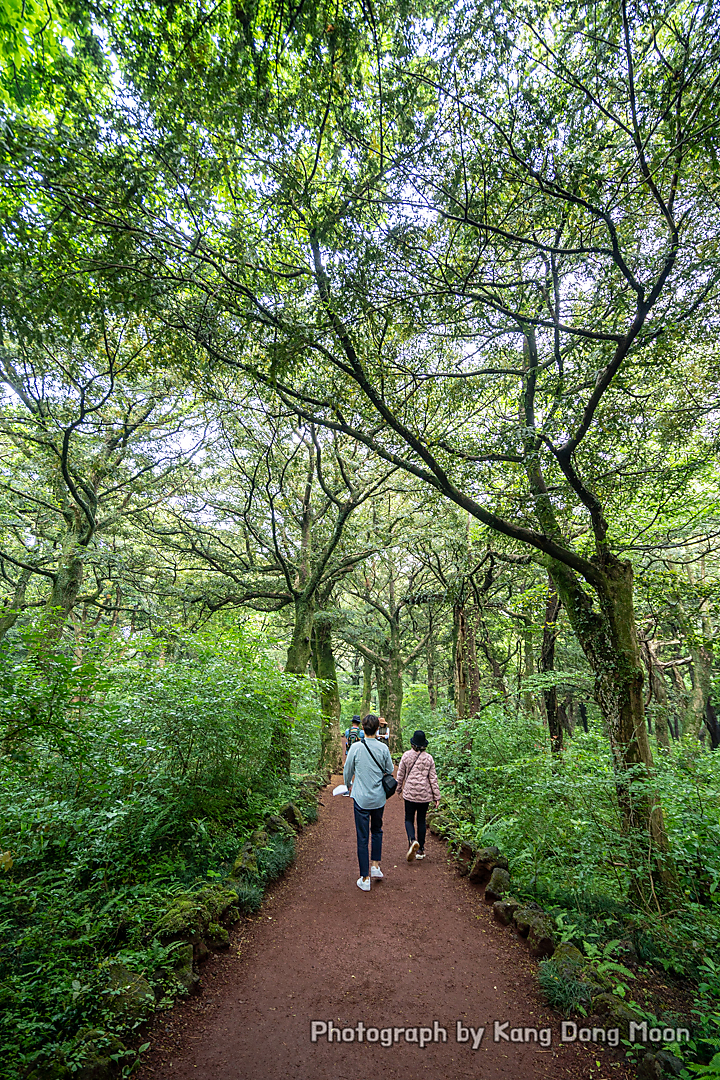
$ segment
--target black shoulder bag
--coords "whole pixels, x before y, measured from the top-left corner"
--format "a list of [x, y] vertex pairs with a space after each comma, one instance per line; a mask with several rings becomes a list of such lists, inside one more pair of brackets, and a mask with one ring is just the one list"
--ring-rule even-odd
[[[391, 772], [387, 774], [383, 769], [382, 784], [386, 798], [390, 798], [395, 794], [397, 787], [397, 782]], [[362, 740], [362, 743], [365, 747], [373, 760], [378, 767], [382, 769], [379, 763], [370, 749], [366, 740]]]

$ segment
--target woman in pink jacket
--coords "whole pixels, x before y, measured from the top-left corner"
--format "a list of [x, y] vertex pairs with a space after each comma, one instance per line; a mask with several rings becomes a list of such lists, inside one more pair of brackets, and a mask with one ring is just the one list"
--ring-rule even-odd
[[[440, 793], [434, 759], [426, 750], [427, 740], [424, 732], [416, 729], [411, 740], [411, 749], [403, 754], [397, 773], [397, 791], [403, 793], [405, 806], [405, 824], [409, 845], [407, 862], [424, 858], [424, 846], [426, 834], [426, 816], [429, 803], [433, 801], [437, 809], [440, 799]], [[415, 815], [417, 811], [417, 838], [415, 832]]]

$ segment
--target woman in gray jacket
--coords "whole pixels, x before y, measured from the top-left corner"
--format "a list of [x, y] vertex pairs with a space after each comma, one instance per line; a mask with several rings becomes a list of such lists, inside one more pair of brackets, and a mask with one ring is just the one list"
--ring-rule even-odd
[[[362, 891], [370, 891], [372, 878], [383, 879], [383, 874], [380, 867], [382, 851], [382, 821], [386, 797], [382, 782], [382, 775], [393, 772], [393, 764], [388, 747], [376, 737], [380, 719], [375, 715], [369, 714], [361, 720], [366, 739], [352, 745], [348, 751], [344, 768], [344, 782], [348, 787], [352, 786], [360, 877], [356, 884]], [[368, 856], [368, 841], [371, 836], [371, 850]]]

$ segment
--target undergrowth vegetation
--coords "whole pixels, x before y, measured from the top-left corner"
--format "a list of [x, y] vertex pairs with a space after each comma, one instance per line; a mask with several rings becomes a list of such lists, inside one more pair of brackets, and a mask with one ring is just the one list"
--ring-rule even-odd
[[[0, 879], [0, 1052], [3, 1078], [23, 1077], [35, 1066], [71, 1052], [82, 1029], [123, 1030], [108, 983], [108, 963], [119, 962], [148, 979], [158, 1000], [167, 1003], [166, 978], [174, 947], [162, 944], [151, 929], [175, 896], [225, 879], [250, 833], [297, 792], [292, 779], [280, 782], [266, 764], [270, 729], [285, 713], [290, 689], [297, 713], [293, 734], [298, 773], [313, 756], [317, 719], [307, 689], [282, 674], [251, 637], [225, 630], [220, 638], [198, 635], [177, 639], [168, 658], [167, 644], [153, 642], [127, 653], [100, 639], [79, 661], [61, 654], [40, 657], [29, 638], [6, 638], [2, 660], [5, 753], [0, 756], [0, 852], [6, 853]], [[236, 885], [245, 911], [258, 908], [265, 883], [278, 876], [294, 857], [293, 838], [279, 834], [259, 850], [256, 869]]]
[[[458, 723], [450, 709], [430, 711], [425, 694], [409, 695], [404, 718], [406, 737], [418, 726], [425, 729], [443, 783], [443, 814], [455, 837], [478, 847], [495, 844], [510, 861], [513, 893], [520, 899], [536, 899], [555, 919], [558, 940], [571, 942], [597, 967], [604, 969], [612, 992], [633, 1001], [633, 980], [618, 962], [628, 952], [661, 982], [664, 972], [696, 986], [691, 1050], [708, 1059], [720, 1046], [720, 825], [720, 755], [701, 750], [696, 740], [683, 740], [666, 753], [657, 753], [652, 789], [661, 797], [677, 884], [673, 896], [658, 897], [647, 889], [647, 838], [622, 828], [609, 747], [596, 717], [587, 733], [577, 729], [561, 755], [551, 753], [548, 733], [541, 721], [511, 707], [489, 706], [477, 716]], [[551, 1004], [570, 1013], [588, 1008], [587, 991], [581, 982], [554, 970], [549, 961], [542, 973], [542, 985]], [[631, 798], [646, 796], [650, 781], [630, 780]]]

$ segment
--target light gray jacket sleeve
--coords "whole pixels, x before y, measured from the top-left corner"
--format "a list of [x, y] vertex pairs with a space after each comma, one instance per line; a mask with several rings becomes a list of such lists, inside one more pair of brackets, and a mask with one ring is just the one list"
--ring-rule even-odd
[[343, 779], [348, 789], [351, 785], [355, 770], [355, 759], [360, 742], [353, 744], [347, 754], [343, 774]]

